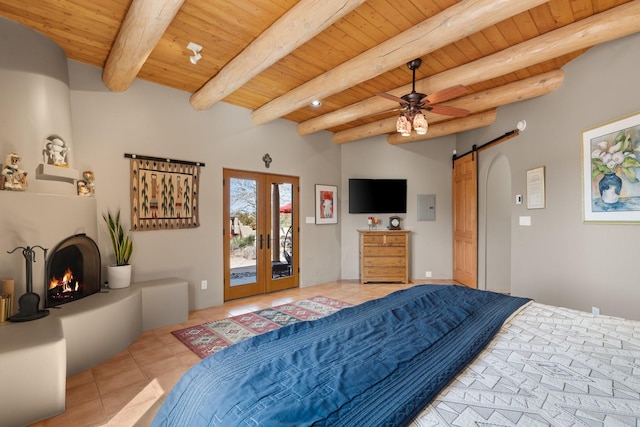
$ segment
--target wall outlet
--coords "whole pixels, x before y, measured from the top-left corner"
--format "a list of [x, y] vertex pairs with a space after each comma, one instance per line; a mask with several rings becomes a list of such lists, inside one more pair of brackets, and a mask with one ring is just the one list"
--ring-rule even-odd
[[592, 307], [592, 314], [596, 315], [600, 315], [600, 309], [597, 307]]
[[206, 290], [208, 286], [208, 284], [207, 280], [202, 280], [201, 283], [201, 290]]
[[426, 271], [425, 273], [425, 277], [427, 278], [431, 278], [432, 276], [432, 272], [430, 271]]

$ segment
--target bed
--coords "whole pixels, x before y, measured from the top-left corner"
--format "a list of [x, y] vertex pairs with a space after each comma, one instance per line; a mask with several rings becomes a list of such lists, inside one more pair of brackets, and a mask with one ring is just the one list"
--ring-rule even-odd
[[640, 323], [542, 305], [526, 299], [450, 285], [419, 285], [341, 311], [313, 322], [301, 322], [249, 339], [208, 357], [190, 369], [171, 391], [153, 421], [152, 426], [302, 426], [307, 425], [358, 426], [523, 425], [532, 426], [619, 425], [640, 426]]

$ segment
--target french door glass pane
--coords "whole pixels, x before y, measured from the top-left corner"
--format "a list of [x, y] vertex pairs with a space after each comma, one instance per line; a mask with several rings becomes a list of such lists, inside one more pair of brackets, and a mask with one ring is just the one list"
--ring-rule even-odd
[[293, 186], [291, 183], [277, 183], [273, 182], [271, 186], [271, 201], [272, 211], [270, 228], [271, 244], [272, 279], [288, 277], [292, 275], [293, 255]]
[[257, 277], [256, 252], [257, 202], [257, 181], [252, 179], [230, 178], [230, 211], [231, 231], [229, 240], [230, 250], [230, 286], [236, 286], [256, 282]]

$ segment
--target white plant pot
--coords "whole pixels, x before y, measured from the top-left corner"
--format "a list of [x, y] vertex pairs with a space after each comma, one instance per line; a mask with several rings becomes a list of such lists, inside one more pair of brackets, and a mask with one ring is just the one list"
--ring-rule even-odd
[[131, 271], [132, 273], [131, 265], [115, 266], [117, 265], [111, 265], [107, 266], [108, 286], [111, 289], [116, 289], [129, 287], [131, 283]]

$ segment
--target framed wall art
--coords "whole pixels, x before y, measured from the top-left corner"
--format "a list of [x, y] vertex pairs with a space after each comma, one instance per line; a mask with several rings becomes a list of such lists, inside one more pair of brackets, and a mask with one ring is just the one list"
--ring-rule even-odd
[[584, 131], [582, 137], [583, 218], [585, 222], [640, 222], [640, 181], [637, 175], [640, 165], [638, 158], [640, 154], [640, 112], [619, 119]]
[[199, 226], [199, 202], [198, 197], [200, 168], [204, 164], [166, 159], [162, 159], [132, 155], [124, 155], [130, 158], [131, 200], [131, 218], [133, 231], [141, 231], [171, 229], [194, 228]]
[[527, 170], [526, 176], [527, 194], [527, 209], [541, 209], [545, 208], [546, 201], [545, 190], [545, 167], [539, 167], [533, 169]]
[[338, 221], [338, 209], [337, 186], [325, 185], [315, 185], [315, 216], [316, 224], [336, 224]]

